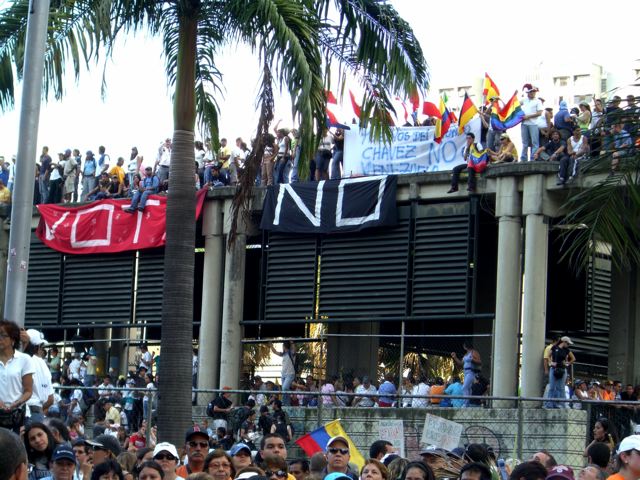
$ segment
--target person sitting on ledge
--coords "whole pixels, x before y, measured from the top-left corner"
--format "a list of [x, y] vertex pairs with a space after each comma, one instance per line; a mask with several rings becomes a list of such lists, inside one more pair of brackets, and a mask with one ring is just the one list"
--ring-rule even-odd
[[466, 145], [463, 151], [463, 157], [466, 163], [460, 164], [453, 168], [452, 175], [451, 187], [447, 193], [452, 193], [458, 191], [459, 178], [462, 171], [467, 170], [468, 174], [468, 186], [467, 191], [471, 193], [475, 192], [476, 188], [476, 174], [480, 174], [486, 169], [488, 162], [488, 157], [487, 152], [479, 143], [475, 143], [475, 135], [470, 131], [466, 136]]

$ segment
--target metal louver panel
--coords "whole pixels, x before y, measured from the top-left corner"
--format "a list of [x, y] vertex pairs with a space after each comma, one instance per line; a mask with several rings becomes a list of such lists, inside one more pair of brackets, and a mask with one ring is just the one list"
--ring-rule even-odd
[[132, 287], [134, 256], [131, 252], [121, 254], [109, 255], [66, 255], [64, 261], [64, 275], [62, 301], [62, 324], [84, 324], [98, 322], [128, 323], [131, 317]]
[[62, 254], [44, 245], [33, 233], [31, 238], [25, 315], [25, 323], [27, 327], [56, 324], [59, 322], [59, 300], [61, 284], [61, 276]]
[[161, 323], [162, 311], [163, 282], [164, 266], [164, 249], [158, 250], [140, 251], [138, 261], [138, 278], [136, 300], [136, 322], [139, 323], [145, 322], [150, 323]]
[[321, 317], [336, 318], [375, 317], [402, 317], [407, 315], [407, 280], [409, 259], [409, 219], [401, 219], [396, 227], [376, 231], [368, 230], [361, 233], [336, 235], [323, 238], [321, 250], [319, 312]]
[[598, 332], [609, 333], [610, 324], [611, 275], [611, 260], [608, 258], [602, 258], [598, 257], [590, 262], [588, 270], [587, 283], [587, 330], [594, 333]]
[[469, 203], [419, 206], [416, 219], [413, 276], [412, 315], [422, 315], [466, 314], [467, 310], [468, 271], [469, 267]]
[[314, 312], [314, 301], [316, 270], [316, 237], [293, 236], [270, 234], [267, 255], [266, 273], [265, 306], [264, 316], [265, 320], [297, 320], [302, 321], [313, 318]]

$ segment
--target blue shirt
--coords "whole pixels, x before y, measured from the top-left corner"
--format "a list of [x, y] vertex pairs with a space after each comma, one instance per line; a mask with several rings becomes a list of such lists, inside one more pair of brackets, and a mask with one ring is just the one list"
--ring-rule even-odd
[[[456, 396], [463, 396], [464, 394], [463, 390], [463, 386], [459, 381], [450, 385], [446, 388], [444, 393], [447, 395]], [[457, 408], [463, 407], [465, 400], [463, 399], [451, 399], [451, 403], [452, 407]]]
[[145, 177], [142, 182], [143, 187], [147, 190], [151, 191], [151, 193], [157, 193], [160, 184], [159, 179], [157, 176], [154, 175], [150, 177]]
[[555, 128], [559, 130], [563, 129], [571, 131], [573, 130], [574, 126], [573, 122], [570, 121], [571, 117], [568, 110], [562, 109], [555, 114], [554, 119], [554, 124]]
[[86, 158], [85, 161], [84, 165], [83, 174], [85, 176], [94, 176], [96, 172], [96, 161], [94, 157], [90, 158]]
[[381, 384], [378, 390], [379, 400], [385, 403], [391, 404], [396, 400], [395, 396], [397, 392], [395, 385], [389, 381], [385, 381], [385, 382]]

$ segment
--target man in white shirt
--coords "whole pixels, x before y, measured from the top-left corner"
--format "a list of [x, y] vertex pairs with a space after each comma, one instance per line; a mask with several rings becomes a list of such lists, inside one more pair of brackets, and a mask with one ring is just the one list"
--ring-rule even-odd
[[112, 397], [115, 392], [115, 388], [111, 383], [111, 379], [109, 376], [105, 376], [102, 383], [99, 385], [98, 394], [100, 399], [104, 401]]
[[[428, 401], [426, 397], [430, 394], [430, 388], [428, 384], [427, 386], [425, 375], [420, 375], [419, 383], [414, 386], [413, 391], [413, 396], [411, 404], [412, 408], [426, 408], [428, 405]], [[419, 395], [419, 398], [415, 397]]]
[[527, 96], [522, 103], [522, 109], [525, 115], [521, 125], [521, 130], [523, 146], [521, 156], [521, 161], [525, 161], [529, 160], [528, 153], [529, 148], [531, 148], [531, 153], [530, 157], [533, 161], [533, 156], [539, 147], [539, 140], [540, 130], [538, 122], [538, 117], [543, 113], [543, 106], [541, 101], [535, 97], [538, 89], [529, 84], [525, 84], [523, 89]]
[[76, 352], [73, 359], [69, 365], [69, 373], [70, 379], [80, 379], [81, 356], [81, 354]]
[[27, 423], [38, 422], [43, 422], [45, 417], [44, 413], [53, 402], [53, 396], [52, 377], [47, 363], [43, 360], [44, 352], [44, 345], [47, 343], [42, 332], [34, 329], [30, 329], [25, 331], [21, 331], [21, 340], [24, 346], [24, 353], [31, 356], [32, 365], [35, 371], [33, 375], [33, 394], [27, 402], [28, 409], [27, 412], [28, 418]]
[[153, 356], [151, 352], [150, 353], [146, 344], [142, 344], [140, 348], [142, 353], [140, 363], [138, 368], [145, 368], [148, 373], [152, 373]]
[[162, 183], [168, 179], [169, 175], [170, 160], [172, 148], [172, 142], [170, 138], [166, 138], [164, 142], [160, 146], [158, 152], [157, 158], [155, 163], [156, 167], [155, 173], [159, 179], [161, 183]]
[[375, 396], [365, 396], [368, 395], [373, 395], [377, 394], [377, 390], [375, 386], [372, 385], [368, 376], [363, 376], [362, 384], [357, 387], [355, 391], [357, 395], [354, 399], [353, 406], [364, 407], [373, 407], [375, 403]]

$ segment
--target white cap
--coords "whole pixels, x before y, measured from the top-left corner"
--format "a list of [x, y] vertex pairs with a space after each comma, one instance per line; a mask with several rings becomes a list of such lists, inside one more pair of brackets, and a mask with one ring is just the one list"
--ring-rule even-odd
[[250, 472], [246, 472], [242, 473], [235, 478], [235, 480], [245, 480], [252, 477], [259, 475], [257, 472], [249, 471]]
[[153, 457], [154, 457], [161, 452], [165, 451], [169, 453], [177, 459], [179, 464], [179, 456], [176, 447], [172, 444], [168, 442], [161, 442], [156, 445], [153, 451]]
[[38, 346], [43, 345], [48, 343], [47, 341], [44, 337], [43, 333], [37, 330], [33, 329], [29, 329], [25, 332], [29, 335], [30, 343], [36, 346]]
[[622, 440], [620, 444], [617, 452], [618, 454], [632, 450], [640, 450], [640, 435], [630, 435]]
[[330, 438], [326, 445], [326, 449], [328, 449], [331, 445], [337, 441], [341, 441], [347, 445], [347, 448], [350, 448], [348, 440], [343, 436], [338, 435]]
[[560, 338], [561, 342], [565, 342], [570, 345], [573, 345], [573, 343], [570, 337], [566, 336], [564, 336]]

